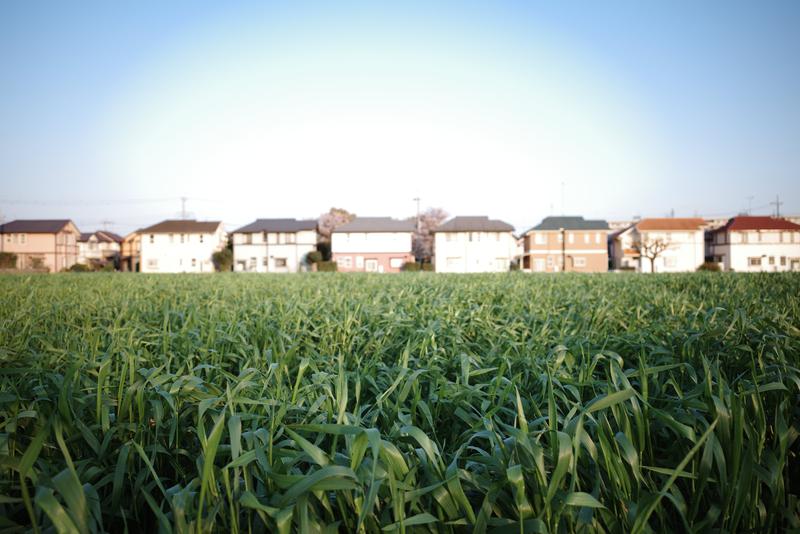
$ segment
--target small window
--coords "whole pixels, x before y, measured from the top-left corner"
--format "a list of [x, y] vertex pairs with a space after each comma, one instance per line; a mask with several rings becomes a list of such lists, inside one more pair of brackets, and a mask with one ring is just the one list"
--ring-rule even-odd
[[264, 267], [268, 267], [268, 259], [265, 255], [265, 257], [263, 257], [262, 264]]
[[364, 257], [362, 256], [356, 256], [355, 261], [356, 268], [360, 268], [359, 269], [364, 267]]
[[24, 234], [20, 234], [20, 242], [21, 244], [25, 244], [26, 242], [26, 234], [22, 233]]
[[[585, 267], [586, 265], [586, 258], [584, 257], [575, 257], [574, 260], [574, 266], [577, 267]], [[587, 236], [588, 238], [588, 233]]]
[[352, 258], [349, 256], [344, 256], [337, 259], [337, 263], [342, 264], [340, 265], [344, 268], [351, 268], [352, 264]]
[[173, 243], [174, 241], [174, 234], [170, 233], [169, 235], [169, 239], [170, 243]]
[[196, 259], [194, 258], [192, 258], [191, 263], [192, 267], [196, 267]]
[[535, 244], [540, 245], [542, 245], [546, 243], [546, 237], [544, 233], [536, 233], [535, 236], [534, 241], [535, 239]]
[[152, 269], [157, 269], [158, 267], [158, 260], [156, 259], [149, 259], [147, 262], [148, 267]]
[[199, 241], [200, 243], [204, 243], [204, 236], [205, 235], [201, 234], [199, 236]]
[[402, 267], [404, 262], [403, 258], [391, 258], [390, 261], [390, 267], [395, 268], [400, 268]]
[[287, 235], [286, 233], [286, 242], [290, 244], [294, 244], [296, 241], [296, 234], [292, 233], [288, 233]]
[[285, 258], [275, 258], [274, 263], [275, 261], [275, 267], [278, 268], [285, 268], [287, 265], [287, 259]]
[[249, 262], [250, 268], [251, 269], [255, 269], [257, 264], [257, 258], [255, 257], [251, 257]]
[[780, 259], [780, 264], [781, 266], [785, 266], [786, 264], [786, 258], [785, 256], [781, 256]]
[[571, 245], [572, 244], [574, 243], [574, 233], [570, 232], [569, 234], [568, 232], [568, 241]]
[[185, 242], [185, 234], [180, 234], [180, 242], [183, 243]]
[[775, 258], [774, 256], [770, 256], [769, 259], [769, 265], [775, 265]]
[[748, 265], [752, 267], [759, 266], [761, 266], [761, 258], [759, 257], [749, 257], [748, 260]]
[[584, 233], [584, 242], [585, 244], [589, 244], [590, 242], [590, 234], [588, 233]]
[[154, 236], [155, 235], [151, 234], [149, 236], [149, 243], [152, 244], [154, 243]]
[[595, 242], [596, 244], [600, 244], [601, 242], [601, 233], [597, 232], [596, 234], [595, 232]]
[[546, 262], [548, 267], [552, 267], [554, 264], [554, 257], [552, 256], [547, 256], [547, 258]]

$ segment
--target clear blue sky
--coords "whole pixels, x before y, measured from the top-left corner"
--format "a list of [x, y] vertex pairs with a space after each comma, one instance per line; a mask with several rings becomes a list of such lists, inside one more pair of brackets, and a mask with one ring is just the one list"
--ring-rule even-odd
[[258, 217], [313, 217], [335, 205], [363, 215], [413, 215], [413, 197], [422, 197], [422, 206], [441, 206], [454, 215], [486, 214], [523, 228], [554, 212], [612, 219], [667, 215], [732, 215], [751, 206], [754, 213], [770, 213], [775, 195], [780, 193], [783, 213], [800, 213], [800, 1], [526, 2], [379, 3], [152, 2], [48, 2], [8, 0], [0, 4], [0, 212], [4, 219], [70, 217], [84, 230], [99, 228], [104, 220], [121, 233], [177, 214], [185, 195], [189, 212], [201, 219], [222, 218], [230, 229]]

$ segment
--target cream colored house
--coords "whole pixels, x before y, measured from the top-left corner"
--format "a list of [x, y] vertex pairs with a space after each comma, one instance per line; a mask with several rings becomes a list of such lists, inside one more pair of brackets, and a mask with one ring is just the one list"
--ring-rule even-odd
[[608, 268], [608, 259], [607, 238], [609, 226], [605, 220], [588, 220], [580, 216], [549, 216], [523, 234], [521, 270], [528, 272], [606, 272]]
[[459, 216], [446, 221], [434, 230], [434, 262], [435, 272], [454, 273], [509, 272], [511, 263], [515, 256], [517, 244], [513, 232], [514, 228], [510, 224], [497, 220], [491, 220], [485, 216]]
[[742, 272], [767, 272], [800, 271], [800, 225], [784, 219], [762, 216], [738, 216], [731, 219], [724, 225], [711, 233], [711, 247], [713, 260], [721, 265], [723, 270]]
[[296, 272], [308, 269], [307, 254], [316, 250], [318, 237], [317, 220], [277, 219], [259, 219], [234, 231], [233, 238], [234, 270], [238, 272]]
[[226, 236], [221, 221], [167, 220], [140, 230], [140, 271], [144, 273], [172, 273], [191, 272], [196, 273], [213, 272], [212, 254], [223, 249], [226, 244]]
[[125, 236], [121, 244], [120, 257], [120, 270], [128, 272], [139, 272], [141, 268], [140, 259], [141, 261], [141, 230], [137, 230]]
[[97, 231], [93, 233], [81, 233], [78, 240], [79, 252], [78, 263], [89, 265], [89, 264], [102, 265], [106, 264], [110, 262], [116, 267], [118, 266], [123, 238], [115, 233], [107, 231]]
[[18, 269], [46, 269], [51, 272], [57, 272], [69, 268], [77, 262], [79, 253], [78, 240], [80, 233], [75, 224], [70, 220], [16, 220], [0, 225], [0, 252], [14, 253], [17, 257], [16, 265]]
[[415, 229], [415, 222], [407, 220], [398, 220], [386, 217], [358, 217], [352, 221], [334, 229], [331, 235], [331, 245], [332, 259], [336, 262], [338, 271], [347, 272], [400, 272], [405, 263], [414, 261], [412, 250], [412, 235]]
[[631, 269], [640, 272], [687, 272], [694, 271], [705, 261], [705, 246], [704, 229], [706, 222], [701, 218], [645, 218], [623, 230], [613, 233], [609, 240], [609, 251], [613, 269]]

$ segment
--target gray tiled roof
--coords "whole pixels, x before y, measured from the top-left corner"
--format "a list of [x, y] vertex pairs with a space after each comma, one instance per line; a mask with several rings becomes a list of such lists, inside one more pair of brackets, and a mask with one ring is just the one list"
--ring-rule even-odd
[[61, 219], [57, 220], [16, 220], [0, 225], [0, 233], [56, 233], [60, 231], [71, 222], [69, 219]]
[[358, 217], [349, 223], [336, 227], [332, 233], [374, 232], [413, 232], [416, 227], [414, 220], [399, 220], [386, 217]]
[[146, 228], [140, 230], [141, 233], [211, 233], [215, 232], [221, 223], [220, 221], [201, 221], [180, 219], [178, 220], [166, 220]]
[[608, 230], [609, 226], [606, 220], [586, 220], [581, 216], [550, 216], [544, 218], [541, 223], [527, 231], [536, 230], [544, 230], [542, 231], [563, 229], [568, 230]]
[[314, 230], [317, 228], [317, 220], [299, 220], [285, 218], [287, 219], [259, 219], [234, 231], [234, 233], [274, 232], [294, 232]]
[[436, 228], [433, 232], [462, 232], [466, 231], [481, 232], [513, 232], [513, 226], [500, 220], [492, 220], [485, 216], [457, 216], [445, 222]]
[[96, 237], [98, 242], [114, 242], [121, 243], [124, 239], [116, 233], [102, 230], [104, 231], [100, 231], [85, 233], [81, 233], [78, 242], [87, 242], [94, 234]]

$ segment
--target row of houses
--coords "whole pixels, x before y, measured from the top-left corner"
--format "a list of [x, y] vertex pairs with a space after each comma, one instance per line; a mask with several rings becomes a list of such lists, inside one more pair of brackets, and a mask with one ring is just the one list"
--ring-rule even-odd
[[[510, 224], [484, 216], [457, 216], [434, 228], [434, 271], [448, 273], [504, 272], [516, 267], [525, 272], [602, 272], [610, 270], [631, 270], [641, 272], [688, 272], [710, 262], [730, 271], [800, 271], [800, 225], [787, 219], [761, 216], [738, 216], [722, 222], [698, 218], [647, 218], [620, 225], [613, 231], [607, 221], [573, 216], [548, 217], [518, 236]], [[229, 236], [232, 240], [234, 272], [296, 272], [310, 269], [309, 254], [317, 249], [320, 237], [316, 220], [260, 219], [226, 234], [221, 221], [166, 220], [123, 237], [105, 230], [82, 234], [71, 220], [19, 220], [0, 225], [0, 252], [16, 255], [16, 268], [61, 271], [77, 263], [113, 266], [123, 271], [160, 272], [213, 272], [212, 256], [226, 247]], [[359, 217], [332, 230], [330, 242], [331, 258], [342, 272], [398, 272], [414, 259], [412, 244], [417, 222], [383, 217]]]

